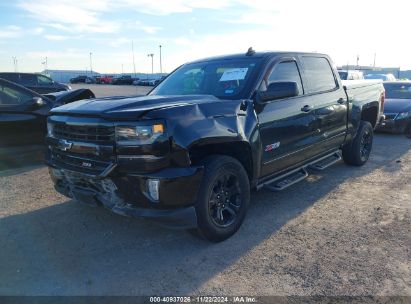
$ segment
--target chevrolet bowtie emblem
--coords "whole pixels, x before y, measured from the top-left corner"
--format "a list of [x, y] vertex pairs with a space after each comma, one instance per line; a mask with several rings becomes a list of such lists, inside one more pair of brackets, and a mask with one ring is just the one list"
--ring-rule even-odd
[[57, 144], [56, 148], [61, 150], [64, 151], [70, 150], [73, 144], [73, 143], [66, 141], [68, 140], [60, 139]]

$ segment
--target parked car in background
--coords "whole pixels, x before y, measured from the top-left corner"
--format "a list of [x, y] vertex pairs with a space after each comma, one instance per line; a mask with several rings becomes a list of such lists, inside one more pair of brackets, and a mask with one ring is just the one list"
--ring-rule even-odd
[[156, 79], [155, 81], [155, 85], [157, 85], [163, 81], [166, 77], [167, 76], [163, 76], [159, 79]]
[[382, 122], [378, 127], [378, 130], [390, 132], [395, 133], [405, 133], [411, 136], [411, 82], [407, 81], [397, 81], [395, 82], [384, 82], [385, 91], [386, 97], [384, 109], [385, 118]]
[[74, 84], [79, 83], [86, 83], [86, 82], [89, 77], [84, 75], [81, 75], [70, 79], [70, 83]]
[[111, 84], [113, 80], [113, 76], [111, 75], [104, 75], [100, 76], [100, 83], [103, 84]]
[[70, 86], [53, 81], [50, 77], [40, 74], [32, 73], [4, 72], [0, 72], [0, 78], [2, 78], [21, 85], [40, 94], [44, 94], [54, 92], [71, 90]]
[[343, 80], [359, 80], [364, 79], [364, 77], [363, 72], [356, 70], [338, 70], [338, 73], [342, 81]]
[[389, 73], [390, 74], [368, 74], [364, 76], [364, 79], [370, 80], [374, 80], [391, 81], [396, 81], [396, 79], [394, 75]]
[[145, 80], [140, 80], [136, 82], [133, 82], [133, 84], [143, 86], [155, 86], [156, 84], [156, 79], [143, 79]]
[[111, 84], [116, 85], [132, 85], [135, 80], [138, 80], [138, 78], [133, 78], [129, 75], [124, 75], [117, 77], [113, 78]]
[[82, 89], [41, 94], [13, 82], [0, 78], [0, 148], [22, 145], [39, 144], [44, 144], [44, 138], [46, 135], [46, 120], [50, 110], [54, 107], [59, 106], [82, 99], [87, 99], [95, 97], [93, 92], [87, 89]]
[[380, 81], [341, 81], [329, 56], [317, 53], [255, 52], [251, 49], [246, 53], [205, 59], [185, 64], [178, 68], [145, 97], [105, 98], [69, 104], [53, 109], [48, 119], [47, 162], [56, 190], [72, 199], [94, 205], [103, 205], [118, 214], [148, 218], [179, 228], [197, 228], [202, 236], [211, 241], [221, 241], [233, 235], [240, 227], [245, 217], [250, 199], [250, 190], [264, 188], [271, 191], [280, 191], [306, 178], [311, 170], [322, 170], [343, 158], [347, 164], [360, 166], [366, 163], [372, 150], [374, 128], [382, 115], [384, 89]]

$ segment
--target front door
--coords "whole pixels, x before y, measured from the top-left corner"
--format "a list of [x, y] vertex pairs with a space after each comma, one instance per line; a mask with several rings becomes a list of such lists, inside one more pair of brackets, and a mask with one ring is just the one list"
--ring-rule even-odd
[[32, 97], [39, 97], [32, 94], [23, 88], [16, 86], [11, 83], [0, 80], [0, 147], [7, 147], [21, 145], [40, 144], [44, 143], [44, 139], [46, 131], [46, 115], [49, 109], [47, 105], [42, 108], [37, 107]]
[[280, 171], [298, 163], [304, 160], [306, 156], [304, 152], [306, 148], [313, 144], [313, 137], [315, 130], [316, 117], [304, 94], [304, 90], [298, 65], [297, 60], [293, 58], [282, 58], [274, 64], [272, 70], [267, 74], [260, 87], [259, 91], [265, 91], [269, 84], [274, 82], [289, 81], [296, 82], [298, 87], [298, 96], [272, 101], [256, 106], [259, 122], [260, 134], [262, 145], [262, 162], [261, 175], [266, 176]]

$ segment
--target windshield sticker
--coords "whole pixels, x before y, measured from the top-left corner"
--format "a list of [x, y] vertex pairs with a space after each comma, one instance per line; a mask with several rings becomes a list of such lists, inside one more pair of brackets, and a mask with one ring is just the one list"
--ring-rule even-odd
[[247, 74], [248, 68], [232, 68], [234, 69], [229, 69], [225, 71], [220, 79], [220, 82], [225, 81], [239, 80], [243, 80]]

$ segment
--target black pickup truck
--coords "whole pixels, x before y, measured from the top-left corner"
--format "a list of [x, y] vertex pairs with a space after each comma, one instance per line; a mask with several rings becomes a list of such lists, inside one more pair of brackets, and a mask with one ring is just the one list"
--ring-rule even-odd
[[148, 218], [170, 226], [190, 229], [197, 228], [201, 235], [211, 241], [222, 241], [235, 233], [243, 222], [250, 199], [250, 190], [264, 188], [274, 191], [280, 191], [307, 177], [309, 170], [322, 170], [342, 158], [350, 165], [361, 166], [367, 161], [372, 148], [373, 130], [383, 114], [384, 89], [381, 83], [367, 81], [342, 83], [329, 57], [315, 53], [269, 52], [260, 53], [250, 49], [247, 53], [200, 60], [182, 65], [145, 96], [95, 99], [76, 102], [53, 109], [48, 120], [48, 149], [47, 162], [57, 191], [76, 200], [95, 205], [102, 205], [119, 214]]

